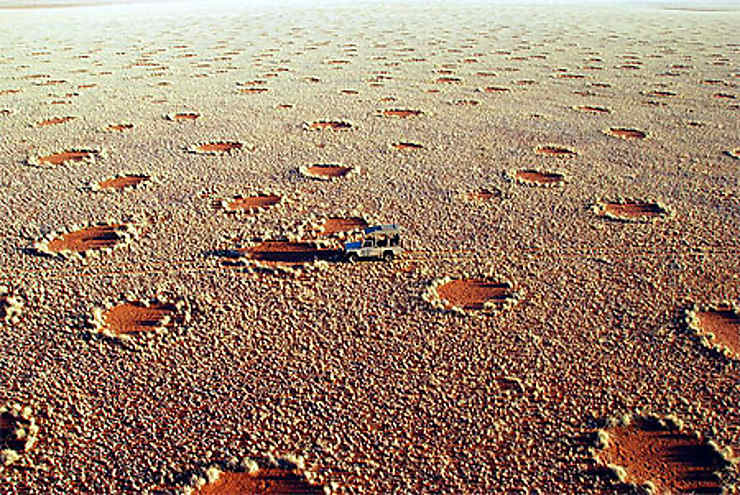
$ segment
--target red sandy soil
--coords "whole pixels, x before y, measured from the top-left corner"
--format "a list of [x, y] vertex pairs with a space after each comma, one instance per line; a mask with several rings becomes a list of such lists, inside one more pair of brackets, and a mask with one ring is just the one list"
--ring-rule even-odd
[[111, 131], [117, 131], [122, 132], [126, 130], [132, 129], [134, 127], [133, 124], [114, 124], [108, 126], [107, 129]]
[[255, 195], [257, 196], [242, 197], [236, 198], [227, 204], [230, 210], [244, 210], [253, 211], [259, 208], [266, 208], [274, 205], [280, 202], [281, 197], [276, 195]]
[[54, 165], [58, 165], [68, 161], [79, 162], [93, 155], [97, 154], [97, 152], [91, 151], [67, 151], [49, 155], [40, 158], [39, 161], [43, 163], [49, 163]]
[[345, 232], [368, 227], [367, 221], [359, 217], [340, 218], [336, 217], [327, 219], [322, 226], [322, 236], [329, 236], [336, 233]]
[[327, 129], [336, 130], [349, 129], [352, 127], [350, 123], [335, 121], [318, 121], [314, 122], [310, 125], [311, 129]]
[[252, 474], [244, 472], [223, 472], [215, 482], [207, 484], [192, 493], [196, 495], [238, 495], [242, 494], [259, 495], [324, 495], [323, 487], [309, 484], [305, 479], [290, 471], [277, 468], [271, 469], [261, 469]]
[[0, 92], [0, 95], [11, 94], [18, 93], [22, 91], [21, 89], [9, 89], [5, 90], [1, 90]]
[[497, 74], [492, 72], [478, 72], [477, 71], [476, 76], [485, 77], [497, 77]]
[[279, 104], [277, 108], [284, 109], [288, 109], [293, 108], [293, 105], [291, 104]]
[[727, 347], [736, 355], [740, 356], [740, 314], [734, 312], [732, 308], [728, 307], [721, 307], [715, 310], [703, 311], [697, 313], [699, 324], [704, 333], [712, 333], [716, 343], [721, 344]]
[[667, 214], [667, 212], [657, 204], [641, 202], [615, 203], [608, 203], [605, 208], [606, 212], [618, 217], [629, 219], [630, 218], [655, 217]]
[[536, 153], [541, 154], [553, 156], [564, 157], [570, 157], [578, 155], [573, 151], [563, 147], [553, 146], [541, 146], [536, 149]]
[[102, 189], [114, 189], [121, 190], [126, 188], [135, 186], [150, 179], [148, 175], [128, 175], [126, 176], [108, 179], [98, 183], [98, 186]]
[[450, 84], [460, 83], [463, 81], [459, 78], [449, 77], [441, 77], [436, 80], [437, 83]]
[[395, 109], [388, 110], [384, 110], [383, 115], [387, 117], [393, 117], [406, 118], [412, 116], [417, 116], [422, 114], [423, 112], [419, 110]]
[[179, 113], [174, 115], [174, 120], [178, 121], [187, 120], [195, 120], [200, 117], [200, 115], [196, 113]]
[[58, 117], [45, 120], [41, 121], [36, 124], [37, 127], [43, 127], [58, 124], [65, 123], [75, 118], [67, 115], [66, 117]]
[[440, 298], [449, 302], [448, 307], [458, 306], [468, 310], [482, 310], [485, 302], [490, 301], [494, 301], [502, 303], [507, 299], [513, 296], [509, 284], [492, 282], [484, 279], [461, 279], [451, 281], [436, 288]]
[[257, 86], [265, 84], [267, 82], [264, 80], [250, 80], [252, 81], [238, 82], [237, 83], [238, 86]]
[[293, 266], [305, 264], [313, 261], [317, 259], [323, 259], [327, 260], [332, 258], [339, 253], [339, 251], [328, 249], [319, 249], [314, 244], [307, 242], [275, 241], [265, 241], [251, 247], [238, 250], [240, 254], [249, 259], [272, 265]]
[[526, 170], [519, 170], [515, 173], [517, 178], [525, 181], [540, 184], [549, 184], [561, 182], [564, 178], [562, 174], [555, 173], [541, 172], [536, 170], [528, 169]]
[[316, 175], [334, 177], [343, 177], [347, 175], [352, 169], [351, 167], [347, 167], [336, 165], [315, 165], [308, 167], [307, 171], [311, 174]]
[[176, 311], [176, 305], [168, 303], [157, 303], [147, 306], [139, 302], [127, 302], [118, 305], [105, 312], [103, 316], [106, 328], [117, 335], [132, 334], [147, 332], [161, 325], [162, 318], [166, 316], [172, 317]]
[[97, 84], [93, 83], [92, 84], [88, 84], [80, 85], [77, 86], [78, 89], [86, 89], [93, 88], [97, 86]]
[[501, 87], [486, 87], [485, 89], [484, 87], [484, 92], [489, 93], [497, 93], [511, 91], [507, 88]]
[[348, 64], [351, 62], [347, 60], [331, 60], [327, 62], [327, 64], [332, 65]]
[[246, 93], [250, 94], [255, 93], [260, 93], [267, 92], [269, 88], [242, 88], [244, 89], [240, 89], [240, 93]]
[[409, 149], [423, 149], [423, 145], [415, 143], [407, 142], [398, 142], [398, 143], [391, 144], [394, 148], [402, 150]]
[[603, 107], [584, 105], [585, 106], [580, 106], [576, 107], [578, 111], [593, 113], [610, 113], [609, 109]]
[[64, 80], [48, 80], [50, 81], [45, 81], [41, 83], [38, 83], [35, 85], [40, 86], [44, 86], [57, 85], [66, 83], [66, 81]]
[[65, 250], [76, 252], [82, 252], [95, 249], [99, 249], [112, 247], [120, 241], [121, 237], [117, 231], [123, 226], [117, 223], [113, 225], [104, 225], [88, 227], [78, 231], [64, 234], [56, 238], [49, 242], [48, 249], [52, 252], [59, 252]]
[[196, 148], [198, 151], [207, 152], [227, 152], [235, 149], [238, 150], [242, 148], [244, 144], [237, 142], [214, 142], [200, 145]]
[[586, 77], [585, 75], [575, 74], [558, 74], [557, 78], [566, 79], [582, 79]]
[[479, 189], [481, 190], [466, 193], [466, 198], [470, 200], [487, 201], [492, 198], [497, 196], [497, 194], [487, 189]]
[[618, 137], [630, 139], [643, 139], [647, 137], [647, 134], [644, 132], [636, 129], [624, 128], [609, 128], [608, 134]]
[[656, 493], [721, 493], [721, 487], [718, 479], [712, 473], [722, 465], [721, 459], [709, 446], [692, 435], [673, 431], [668, 431], [647, 421], [637, 421], [629, 426], [619, 426], [609, 431], [609, 445], [598, 455], [603, 464], [614, 464], [623, 467], [627, 474], [627, 482], [641, 484], [650, 481], [656, 485]]

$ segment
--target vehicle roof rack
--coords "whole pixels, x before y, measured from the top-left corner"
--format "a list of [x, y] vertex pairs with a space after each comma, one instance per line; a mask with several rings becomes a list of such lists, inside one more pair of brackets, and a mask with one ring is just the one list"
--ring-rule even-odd
[[375, 233], [398, 232], [401, 228], [396, 224], [389, 224], [385, 225], [380, 225], [369, 227], [364, 229], [364, 234], [367, 235]]

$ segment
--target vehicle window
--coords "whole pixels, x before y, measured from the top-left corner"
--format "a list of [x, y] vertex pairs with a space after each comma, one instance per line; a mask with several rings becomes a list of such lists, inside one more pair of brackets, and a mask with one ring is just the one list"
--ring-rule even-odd
[[374, 240], [372, 239], [366, 239], [364, 243], [364, 247], [373, 247], [374, 245]]
[[397, 234], [393, 236], [390, 241], [391, 245], [392, 246], [396, 246], [400, 244], [400, 236]]
[[387, 237], [383, 237], [378, 240], [378, 247], [384, 247], [388, 246], [388, 239]]

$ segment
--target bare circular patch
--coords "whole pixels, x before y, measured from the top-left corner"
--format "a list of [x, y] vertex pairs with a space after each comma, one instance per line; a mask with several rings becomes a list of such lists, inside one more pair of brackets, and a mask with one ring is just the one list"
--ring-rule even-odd
[[274, 267], [297, 267], [315, 262], [319, 260], [331, 260], [341, 252], [337, 250], [323, 248], [314, 242], [302, 241], [275, 241], [271, 240], [261, 242], [249, 247], [237, 250], [244, 261], [252, 261], [261, 266]]
[[101, 332], [105, 331], [115, 336], [130, 335], [157, 331], [170, 324], [178, 309], [174, 303], [159, 303], [125, 302], [102, 312], [102, 319]]
[[125, 124], [112, 124], [107, 126], [105, 130], [112, 132], [122, 132], [128, 130], [133, 129], [134, 125], [132, 124], [127, 123]]
[[514, 172], [513, 175], [515, 181], [521, 184], [535, 186], [552, 186], [561, 185], [565, 179], [564, 174], [553, 172], [540, 171], [532, 169], [522, 169]]
[[304, 129], [311, 130], [349, 130], [353, 128], [353, 125], [350, 123], [345, 121], [325, 120], [321, 120], [308, 123], [304, 124]]
[[239, 89], [240, 94], [241, 93], [248, 94], [253, 94], [264, 93], [270, 90], [268, 89], [270, 88], [260, 87], [252, 87], [250, 88], [243, 88]]
[[386, 117], [406, 118], [414, 116], [418, 116], [423, 114], [422, 110], [399, 109], [388, 109], [382, 111], [382, 115]]
[[437, 78], [435, 82], [441, 84], [458, 84], [462, 83], [462, 79], [454, 77], [439, 77], [441, 78]]
[[35, 125], [37, 127], [43, 127], [65, 123], [69, 121], [74, 119], [76, 117], [70, 116], [65, 116], [63, 117], [55, 117], [37, 122]]
[[228, 211], [243, 211], [251, 214], [256, 212], [261, 209], [265, 209], [275, 205], [281, 202], [282, 198], [281, 196], [274, 194], [256, 194], [258, 195], [246, 196], [235, 196], [232, 200], [223, 202], [224, 208]]
[[454, 100], [450, 103], [455, 106], [476, 106], [480, 104], [480, 102], [476, 100], [468, 99], [457, 99], [459, 100]]
[[38, 252], [45, 254], [65, 257], [66, 256], [82, 255], [99, 251], [108, 251], [128, 244], [136, 237], [137, 231], [133, 225], [124, 223], [116, 224], [99, 224], [77, 229], [72, 228], [70, 232], [62, 232], [50, 235], [44, 240], [37, 242], [34, 246]]
[[408, 142], [396, 142], [391, 145], [393, 148], [401, 150], [417, 150], [422, 149], [425, 147], [424, 146], [418, 143]]
[[329, 180], [342, 178], [357, 172], [357, 168], [336, 164], [316, 164], [312, 165], [299, 167], [299, 172], [306, 177], [323, 180]]
[[36, 156], [32, 157], [27, 160], [28, 164], [41, 167], [53, 167], [59, 165], [77, 162], [92, 162], [102, 154], [99, 150], [89, 149], [73, 149], [75, 148], [63, 151], [46, 155]]
[[22, 455], [32, 449], [36, 442], [39, 429], [30, 407], [24, 407], [18, 404], [6, 404], [0, 408], [0, 467], [8, 466], [18, 461]]
[[462, 313], [479, 312], [492, 314], [508, 308], [518, 301], [518, 294], [513, 290], [513, 286], [510, 282], [501, 280], [490, 276], [476, 277], [464, 275], [458, 278], [446, 277], [433, 281], [424, 294], [422, 298], [438, 309]]
[[683, 432], [683, 422], [672, 416], [662, 418], [651, 416], [627, 417], [619, 421], [612, 421], [608, 427], [599, 431], [595, 456], [598, 463], [610, 469], [619, 482], [627, 485], [633, 490], [641, 488], [652, 493], [720, 493], [723, 488], [717, 472], [728, 467], [731, 463], [715, 443], [706, 441], [702, 434]]
[[539, 146], [535, 149], [535, 153], [549, 156], [560, 157], [564, 158], [577, 156], [576, 152], [564, 147], [555, 145], [546, 145], [544, 146]]
[[658, 202], [653, 202], [637, 200], [622, 200], [611, 202], [600, 202], [595, 205], [595, 210], [598, 215], [606, 218], [623, 221], [648, 221], [666, 217], [670, 215], [670, 210], [666, 207]]
[[588, 105], [577, 106], [573, 107], [575, 110], [586, 113], [597, 114], [604, 114], [611, 113], [611, 110], [605, 107], [596, 106]]
[[212, 155], [229, 154], [240, 151], [245, 148], [244, 143], [237, 141], [214, 141], [212, 142], [201, 143], [192, 146], [188, 149], [191, 153]]
[[99, 182], [97, 184], [96, 190], [107, 190], [122, 191], [135, 188], [146, 181], [150, 180], [150, 176], [142, 174], [130, 174], [128, 175], [124, 175], [112, 177]]
[[482, 89], [483, 92], [491, 94], [494, 93], [500, 93], [509, 92], [510, 90], [509, 88], [503, 87], [498, 87], [490, 86]]
[[321, 236], [331, 236], [340, 233], [344, 233], [363, 229], [369, 226], [368, 222], [363, 217], [330, 217], [324, 221], [324, 223], [320, 226]]
[[182, 122], [187, 121], [193, 121], [199, 118], [200, 114], [192, 112], [187, 112], [185, 113], [174, 113], [166, 115], [167, 120]]
[[462, 195], [463, 199], [470, 201], [477, 202], [485, 202], [495, 197], [500, 197], [502, 192], [496, 189], [481, 188], [477, 190], [463, 193]]
[[624, 139], [644, 139], [647, 137], [647, 133], [636, 129], [628, 128], [610, 128], [603, 132], [611, 136], [618, 137]]
[[740, 360], [740, 308], [729, 303], [725, 303], [714, 306], [703, 307], [695, 306], [686, 313], [686, 321], [688, 325], [700, 338], [703, 344], [707, 347], [716, 349], [727, 357]]

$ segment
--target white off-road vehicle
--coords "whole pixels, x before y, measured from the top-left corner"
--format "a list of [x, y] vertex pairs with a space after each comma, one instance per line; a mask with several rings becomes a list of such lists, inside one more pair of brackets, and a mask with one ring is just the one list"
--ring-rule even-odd
[[344, 247], [344, 258], [351, 262], [356, 262], [362, 259], [382, 259], [386, 261], [390, 261], [397, 255], [401, 254], [403, 251], [400, 235], [400, 226], [393, 224], [368, 227], [364, 231], [364, 239], [360, 241], [346, 243]]

